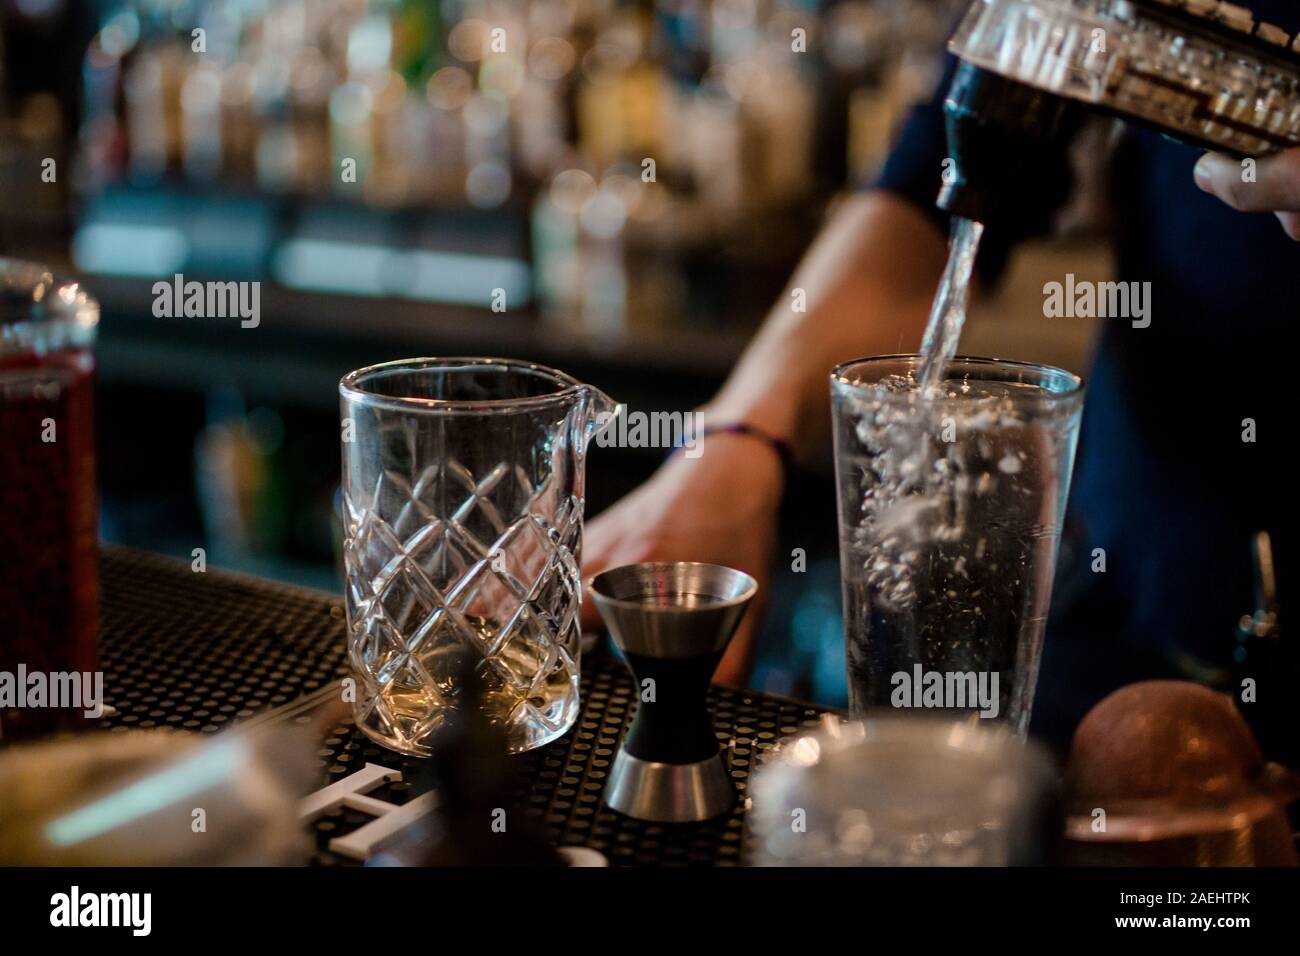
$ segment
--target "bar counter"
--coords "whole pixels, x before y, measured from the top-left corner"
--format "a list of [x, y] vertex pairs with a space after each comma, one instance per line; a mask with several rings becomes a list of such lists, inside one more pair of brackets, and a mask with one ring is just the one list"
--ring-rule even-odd
[[[101, 665], [105, 673], [106, 715], [99, 721], [106, 729], [173, 727], [179, 732], [209, 734], [250, 722], [306, 720], [309, 709], [338, 694], [339, 682], [347, 676], [345, 608], [339, 596], [218, 570], [194, 571], [188, 562], [108, 545], [102, 553]], [[726, 816], [701, 824], [658, 825], [628, 818], [604, 806], [602, 796], [616, 748], [635, 711], [635, 687], [623, 663], [603, 651], [585, 656], [581, 681], [581, 712], [573, 728], [562, 739], [515, 758], [514, 801], [554, 846], [596, 849], [613, 865], [738, 865], [745, 860], [746, 787], [751, 770], [782, 740], [817, 725], [826, 709], [772, 695], [713, 686], [708, 697], [711, 713], [737, 792], [737, 806]], [[418, 796], [419, 762], [379, 746], [357, 731], [350, 720], [331, 729], [318, 752], [321, 787], [334, 783], [372, 763], [403, 772], [403, 779], [367, 792], [371, 797], [400, 805]], [[316, 852], [308, 863], [327, 866], [352, 863], [329, 849], [330, 841], [360, 828], [373, 818], [359, 811], [338, 808], [315, 819]]]

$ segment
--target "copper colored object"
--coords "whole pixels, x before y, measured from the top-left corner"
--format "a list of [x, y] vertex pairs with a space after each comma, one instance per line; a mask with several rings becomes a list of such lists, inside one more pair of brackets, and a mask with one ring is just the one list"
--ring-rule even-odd
[[1298, 860], [1284, 808], [1300, 793], [1300, 777], [1280, 765], [1266, 762], [1251, 732], [1228, 698], [1197, 684], [1177, 681], [1148, 681], [1127, 686], [1105, 698], [1085, 718], [1075, 733], [1067, 773], [1069, 812], [1067, 834], [1074, 863], [1110, 865], [1296, 865]]

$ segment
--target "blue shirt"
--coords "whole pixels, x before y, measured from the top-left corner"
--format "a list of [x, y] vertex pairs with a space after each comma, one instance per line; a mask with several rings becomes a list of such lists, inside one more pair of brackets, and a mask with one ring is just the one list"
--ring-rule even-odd
[[[1191, 170], [1202, 152], [1138, 127], [1127, 127], [1111, 166], [1110, 188], [1120, 281], [1150, 282], [1150, 326], [1135, 329], [1128, 318], [1107, 319], [1089, 371], [1086, 405], [1034, 714], [1035, 732], [1061, 743], [1092, 704], [1118, 686], [1149, 677], [1206, 678], [1231, 666], [1237, 621], [1254, 608], [1249, 540], [1258, 529], [1271, 532], [1283, 595], [1291, 584], [1284, 567], [1289, 539], [1282, 526], [1296, 453], [1295, 384], [1290, 382], [1292, 328], [1300, 319], [1300, 244], [1287, 237], [1274, 215], [1238, 213], [1195, 187]], [[988, 225], [979, 268], [987, 279], [995, 276], [1015, 242], [1044, 231], [1070, 190], [1068, 164], [1064, 154], [1024, 165], [1016, 194], [1000, 201], [998, 223]], [[932, 101], [913, 110], [877, 185], [912, 201], [947, 232], [946, 216], [934, 206], [946, 146], [941, 111], [946, 75]], [[1263, 0], [1249, 4], [1259, 19], [1300, 31], [1300, 10], [1286, 0]], [[1104, 549], [1105, 572], [1093, 571], [1095, 549]], [[1242, 440], [1252, 421], [1255, 441]]]

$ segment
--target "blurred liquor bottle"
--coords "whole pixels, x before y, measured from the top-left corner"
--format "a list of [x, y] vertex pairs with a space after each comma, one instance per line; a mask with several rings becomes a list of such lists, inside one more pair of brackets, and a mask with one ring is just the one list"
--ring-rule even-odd
[[443, 35], [438, 0], [399, 0], [393, 15], [393, 66], [411, 89], [422, 89], [432, 75], [442, 64]]
[[653, 0], [653, 11], [657, 39], [662, 48], [662, 58], [666, 67], [675, 78], [692, 85], [699, 82], [709, 65], [708, 4], [702, 0]]
[[187, 71], [186, 53], [177, 38], [177, 32], [160, 8], [152, 5], [138, 4], [133, 11], [135, 18], [135, 39], [122, 55], [122, 85], [124, 119], [129, 145], [128, 170], [132, 177], [143, 180], [159, 179], [170, 169], [180, 169], [183, 139], [181, 105], [181, 92]]

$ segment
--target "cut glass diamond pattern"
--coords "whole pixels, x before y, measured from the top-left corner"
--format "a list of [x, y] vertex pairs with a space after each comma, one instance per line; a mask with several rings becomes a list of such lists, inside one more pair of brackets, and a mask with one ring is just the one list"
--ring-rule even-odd
[[[347, 590], [354, 668], [361, 680], [359, 712], [365, 727], [384, 740], [420, 741], [437, 729], [443, 708], [454, 705], [456, 657], [463, 650], [478, 657], [494, 719], [505, 723], [513, 749], [528, 749], [565, 731], [577, 710], [579, 573], [575, 556], [581, 532], [581, 498], [556, 494], [549, 479], [534, 490], [523, 467], [499, 463], [479, 478], [461, 463], [450, 459], [424, 469], [414, 483], [392, 468], [383, 469], [365, 502], [348, 493]], [[390, 523], [380, 516], [378, 507], [395, 516]]]

